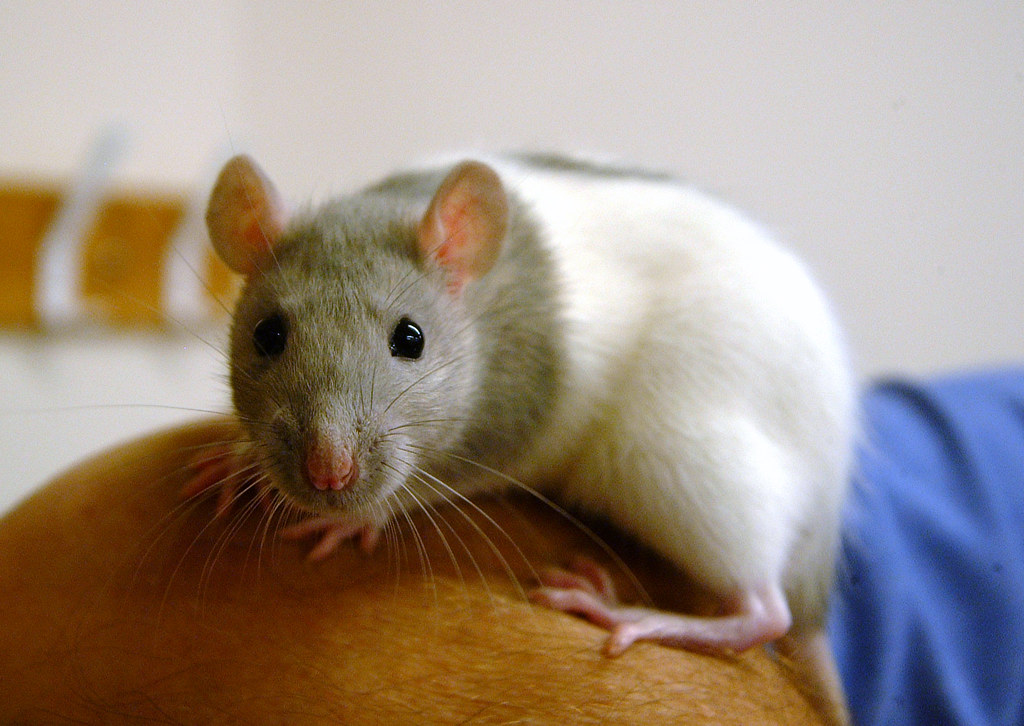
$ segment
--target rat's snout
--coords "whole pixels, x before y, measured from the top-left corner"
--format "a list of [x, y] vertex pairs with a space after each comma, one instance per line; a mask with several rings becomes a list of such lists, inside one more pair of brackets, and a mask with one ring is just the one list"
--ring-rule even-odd
[[309, 484], [318, 491], [340, 491], [350, 487], [359, 479], [359, 467], [349, 448], [335, 443], [320, 441], [308, 444], [305, 454], [305, 472]]

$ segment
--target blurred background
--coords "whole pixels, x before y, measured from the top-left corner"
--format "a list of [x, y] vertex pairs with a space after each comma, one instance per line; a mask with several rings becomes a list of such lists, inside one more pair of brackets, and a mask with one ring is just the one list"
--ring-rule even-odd
[[[72, 318], [50, 326], [30, 306], [44, 241], [89, 239], [110, 298], [140, 300], [150, 293], [120, 290], [117, 283], [144, 267], [153, 299], [138, 309], [155, 313], [172, 307], [162, 266], [193, 254], [193, 285], [170, 286], [189, 299], [210, 286], [195, 251], [205, 245], [197, 215], [219, 162], [237, 150], [255, 154], [288, 198], [300, 204], [353, 188], [412, 159], [452, 149], [524, 149], [598, 152], [673, 172], [749, 211], [806, 259], [836, 303], [861, 379], [887, 373], [923, 374], [1024, 359], [1024, 5], [1018, 2], [871, 3], [525, 2], [164, 2], [76, 2], [0, 1], [0, 183], [10, 204], [0, 205], [0, 248], [7, 257], [0, 295], [7, 300], [0, 338], [0, 510], [83, 454], [161, 424], [228, 407], [223, 368], [224, 319], [204, 308], [175, 314], [176, 323], [155, 324], [144, 314], [109, 315], [97, 325]], [[155, 258], [138, 250], [149, 241], [192, 249]]]

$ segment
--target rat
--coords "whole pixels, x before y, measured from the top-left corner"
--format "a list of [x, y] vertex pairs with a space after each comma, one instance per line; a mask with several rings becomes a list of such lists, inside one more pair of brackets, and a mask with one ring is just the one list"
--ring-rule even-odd
[[561, 156], [524, 154], [445, 161], [410, 167], [360, 191], [292, 212], [264, 171], [247, 155], [230, 159], [214, 185], [206, 218], [216, 253], [246, 280], [232, 319], [229, 358], [233, 404], [247, 440], [221, 457], [208, 457], [186, 490], [194, 494], [220, 483], [224, 508], [246, 470], [309, 518], [290, 529], [293, 536], [318, 536], [311, 557], [324, 557], [349, 537], [372, 549], [384, 524], [406, 510], [522, 483], [563, 504], [601, 515], [666, 558], [721, 598], [717, 616], [700, 617], [620, 604], [600, 566], [586, 562], [546, 572], [533, 600], [584, 617], [612, 631], [605, 651], [615, 655], [641, 639], [712, 653], [735, 652], [768, 642], [820, 672], [834, 703], [842, 701], [823, 634], [855, 427], [853, 384], [841, 332], [825, 298], [802, 262], [744, 214], [668, 175]]

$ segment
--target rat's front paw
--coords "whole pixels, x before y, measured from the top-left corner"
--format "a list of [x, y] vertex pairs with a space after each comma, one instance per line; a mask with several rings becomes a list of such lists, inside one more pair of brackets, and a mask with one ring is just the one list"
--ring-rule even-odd
[[[179, 493], [185, 500], [197, 497], [213, 489], [217, 488], [216, 516], [223, 517], [228, 513], [240, 493], [258, 485], [259, 477], [259, 467], [253, 459], [240, 451], [237, 444], [218, 444], [205, 449], [190, 462], [191, 475]], [[261, 500], [267, 492], [261, 490]]]
[[[213, 489], [217, 489], [216, 516], [223, 517], [229, 512], [239, 496], [248, 491], [253, 491], [266, 510], [275, 496], [274, 491], [261, 475], [259, 466], [254, 459], [236, 444], [219, 444], [207, 448], [190, 462], [191, 475], [180, 491], [182, 498], [189, 499], [200, 496]], [[314, 516], [282, 529], [281, 538], [297, 541], [314, 536], [319, 538], [307, 557], [312, 561], [319, 561], [331, 555], [343, 541], [356, 538], [361, 551], [368, 554], [373, 552], [379, 540], [381, 529], [376, 522], [335, 517]]]
[[326, 517], [313, 517], [281, 530], [281, 536], [286, 539], [296, 540], [315, 535], [320, 537], [308, 555], [309, 561], [319, 561], [331, 555], [343, 541], [357, 537], [359, 549], [366, 554], [372, 553], [379, 542], [381, 529], [378, 524], [367, 521], [356, 521], [345, 519]]

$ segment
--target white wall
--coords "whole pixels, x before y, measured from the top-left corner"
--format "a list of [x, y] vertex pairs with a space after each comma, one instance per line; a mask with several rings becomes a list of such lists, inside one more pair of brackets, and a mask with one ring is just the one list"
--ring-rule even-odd
[[[23, 495], [69, 465], [107, 447], [143, 432], [200, 416], [204, 411], [228, 411], [228, 396], [222, 356], [193, 335], [170, 336], [141, 334], [125, 335], [84, 335], [62, 336], [53, 340], [0, 335], [0, 514]], [[222, 336], [203, 330], [200, 337], [220, 345]]]
[[38, 0], [0, 0], [0, 174], [20, 173], [45, 177], [66, 175], [76, 168], [95, 134], [110, 123], [125, 126], [131, 133], [130, 153], [118, 175], [122, 180], [171, 187], [191, 183], [205, 160], [226, 137], [241, 92], [240, 48], [244, 37], [235, 20], [238, 14], [234, 3], [144, 0], [139, 2]]
[[[1018, 2], [909, 4], [602, 2], [320, 2], [29, 2], [4, 2], [0, 23], [0, 172], [69, 173], [90, 139], [110, 119], [128, 125], [135, 143], [117, 178], [126, 183], [183, 186], [196, 181], [224, 145], [255, 152], [289, 195], [299, 201], [352, 187], [408, 159], [455, 147], [579, 149], [602, 151], [677, 172], [755, 212], [808, 259], [837, 303], [863, 374], [892, 370], [922, 372], [1024, 358], [1024, 239], [1024, 6]], [[18, 456], [52, 455], [55, 443], [41, 431], [37, 441], [17, 441]], [[0, 353], [0, 379], [8, 375], [8, 347], [23, 344], [5, 338]], [[30, 396], [45, 406], [51, 389], [45, 381]], [[189, 387], [191, 364], [183, 358], [180, 387]], [[95, 403], [125, 401], [105, 390]]]

